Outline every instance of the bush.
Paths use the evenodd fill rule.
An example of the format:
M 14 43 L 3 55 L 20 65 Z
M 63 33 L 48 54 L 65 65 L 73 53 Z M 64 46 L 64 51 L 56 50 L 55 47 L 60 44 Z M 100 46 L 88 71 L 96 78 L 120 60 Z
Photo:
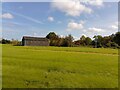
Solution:
M 1 42 L 3 43 L 1 44 L 10 44 L 11 43 L 10 40 L 4 39 L 3 38 Z
M 114 42 L 108 42 L 106 45 L 106 46 L 112 48 L 110 47 L 115 48 L 119 48 L 119 45 Z
M 12 40 L 11 43 L 13 46 L 21 46 L 21 42 L 17 40 Z

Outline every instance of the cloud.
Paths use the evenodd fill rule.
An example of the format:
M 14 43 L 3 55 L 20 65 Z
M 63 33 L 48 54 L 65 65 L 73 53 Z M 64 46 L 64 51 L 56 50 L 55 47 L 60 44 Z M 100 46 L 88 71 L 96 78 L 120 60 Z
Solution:
M 88 35 L 101 34 L 107 31 L 107 30 L 101 28 L 91 27 L 93 28 L 88 28 L 83 30 L 83 32 L 87 34 Z
M 86 2 L 90 5 L 97 6 L 103 6 L 103 0 L 90 0 Z
M 6 19 L 13 19 L 14 18 L 12 14 L 8 13 L 5 13 L 0 16 L 0 17 Z
M 116 22 L 110 27 L 113 29 L 118 29 L 118 22 Z
M 92 27 L 84 29 L 82 31 L 83 34 L 84 32 L 85 36 L 89 36 L 89 37 L 93 38 L 93 36 L 98 35 L 105 35 L 106 34 L 108 30 L 104 28 L 101 28 Z
M 88 13 L 88 14 L 92 13 L 92 9 L 89 8 L 82 4 L 81 4 L 79 0 L 67 0 L 67 2 L 57 2 L 57 0 L 53 0 L 52 4 L 51 2 L 51 7 L 57 10 L 61 10 L 60 11 L 65 13 L 66 15 L 73 16 L 79 16 L 83 13 Z
M 83 23 L 87 22 L 82 20 L 78 22 L 82 23 L 80 24 L 85 24 Z
M 79 37 L 73 36 L 74 40 L 75 41 L 81 39 Z
M 48 16 L 48 21 L 53 22 L 54 20 L 54 18 L 50 16 L 49 18 Z
M 67 27 L 67 31 L 78 30 L 84 29 L 83 28 L 83 24 L 82 23 L 70 22 L 69 22 Z
M 58 35 L 62 38 L 66 37 L 63 35 L 62 35 Z
M 106 31 L 104 29 L 98 28 L 92 27 L 94 28 L 88 28 L 87 32 L 96 33 L 100 33 Z
M 118 26 L 114 25 L 112 25 L 113 30 L 114 29 L 118 29 Z
M 35 22 L 35 23 L 42 24 L 44 23 L 36 19 L 33 18 L 25 15 L 14 12 L 17 12 L 9 11 L 11 13 L 20 17 L 24 18 L 25 19 L 29 20 L 29 21 Z M 5 12 L 6 10 L 4 10 Z M 7 11 L 8 11 L 8 10 Z

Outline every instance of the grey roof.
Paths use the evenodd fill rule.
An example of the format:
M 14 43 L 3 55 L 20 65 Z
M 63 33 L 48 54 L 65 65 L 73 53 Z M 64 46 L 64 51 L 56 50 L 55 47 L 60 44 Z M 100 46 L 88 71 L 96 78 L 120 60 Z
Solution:
M 27 36 L 23 36 L 23 39 L 26 40 L 33 40 L 44 41 L 48 41 L 48 39 L 47 38 L 39 37 L 33 37 Z

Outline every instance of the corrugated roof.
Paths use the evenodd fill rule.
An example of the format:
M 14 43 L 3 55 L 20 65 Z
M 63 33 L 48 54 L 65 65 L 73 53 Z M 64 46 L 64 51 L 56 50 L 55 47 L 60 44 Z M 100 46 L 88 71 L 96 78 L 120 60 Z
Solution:
M 39 37 L 33 37 L 27 36 L 23 36 L 23 39 L 26 40 L 37 40 L 44 41 L 48 41 L 48 39 L 47 38 Z

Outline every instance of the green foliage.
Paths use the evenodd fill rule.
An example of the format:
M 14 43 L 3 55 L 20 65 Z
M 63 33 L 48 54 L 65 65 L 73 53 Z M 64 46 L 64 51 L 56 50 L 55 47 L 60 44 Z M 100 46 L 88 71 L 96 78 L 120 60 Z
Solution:
M 110 36 L 105 36 L 104 38 L 103 36 L 102 45 L 104 47 L 111 47 L 110 43 L 108 43 L 113 41 L 111 40 Z
M 1 42 L 3 43 L 1 44 L 10 44 L 11 43 L 10 40 L 4 39 L 3 38 Z
M 58 38 L 58 36 L 53 32 L 51 32 L 45 37 L 51 40 L 59 39 Z
M 73 39 L 72 35 L 69 35 L 64 38 L 61 38 L 53 32 L 51 32 L 45 37 L 48 38 L 50 41 L 50 46 L 64 46 L 69 47 L 73 46 Z
M 105 45 L 108 47 L 117 48 L 119 48 L 118 44 L 117 44 L 114 42 L 109 42 Z
M 68 47 L 79 46 L 85 46 L 99 48 L 103 48 L 101 47 L 108 48 L 119 48 L 120 46 L 120 32 L 118 32 L 115 34 L 109 35 L 111 36 L 107 36 L 101 37 L 103 36 L 99 35 L 92 37 L 95 39 L 93 40 L 89 37 L 85 37 L 84 35 L 80 37 L 80 39 L 76 41 L 73 41 L 74 39 L 72 35 L 70 33 L 69 35 L 65 37 L 62 37 L 58 36 L 55 32 L 51 32 L 45 37 L 48 38 L 50 41 L 50 46 Z M 4 39 L 3 38 L 1 42 L 4 44 L 10 44 L 17 45 L 17 46 L 21 45 L 21 42 L 17 40 L 15 40 L 13 39 L 12 41 Z
M 120 42 L 120 32 L 115 33 L 117 34 L 111 34 L 113 35 L 103 37 L 99 35 L 98 36 L 94 36 L 95 39 L 94 40 L 92 43 L 93 46 L 94 44 L 94 47 L 104 47 L 115 48 L 119 48 Z
M 45 37 L 49 39 L 50 39 L 50 46 L 63 46 L 67 47 L 76 46 L 91 46 L 91 45 L 96 48 L 101 48 L 102 47 L 107 48 L 105 47 L 114 48 L 119 48 L 120 44 L 120 32 L 118 32 L 115 34 L 109 35 L 111 36 L 107 36 L 101 37 L 103 36 L 99 35 L 92 37 L 95 39 L 93 40 L 92 41 L 90 37 L 85 37 L 84 35 L 79 38 L 81 39 L 73 42 L 74 38 L 73 39 L 72 35 L 69 35 L 64 38 L 61 38 L 53 32 L 51 32 Z
M 95 46 L 93 47 L 101 48 L 102 47 L 102 43 L 103 37 L 101 35 L 98 35 L 93 37 L 94 39 L 94 44 Z
M 87 46 L 91 45 L 92 40 L 90 39 L 92 38 L 86 37 L 84 35 L 82 36 L 81 36 L 80 40 L 79 40 L 76 42 L 74 42 L 78 45 Z
M 80 39 L 80 45 L 85 46 L 85 40 L 86 38 L 83 34 Z
M 91 45 L 92 40 L 90 39 L 92 38 L 86 37 L 85 40 L 85 44 L 87 45 Z
M 30 47 L 24 46 L 26 47 L 18 46 L 6 45 L 2 45 L 3 50 L 2 65 L 2 87 L 5 88 L 117 88 L 118 86 L 118 50 L 116 49 L 94 48 L 82 47 Z
M 12 39 L 11 44 L 15 46 L 21 46 L 21 42 L 17 40 Z
M 50 32 L 46 37 L 47 38 L 50 40 L 50 46 L 58 46 L 58 43 L 59 39 L 58 41 L 59 38 L 54 32 Z
M 72 35 L 69 35 L 65 37 L 63 43 L 62 47 L 63 46 L 65 46 L 69 47 L 73 46 L 73 39 Z
M 120 32 L 118 32 L 115 34 L 114 41 L 116 43 L 120 46 Z

